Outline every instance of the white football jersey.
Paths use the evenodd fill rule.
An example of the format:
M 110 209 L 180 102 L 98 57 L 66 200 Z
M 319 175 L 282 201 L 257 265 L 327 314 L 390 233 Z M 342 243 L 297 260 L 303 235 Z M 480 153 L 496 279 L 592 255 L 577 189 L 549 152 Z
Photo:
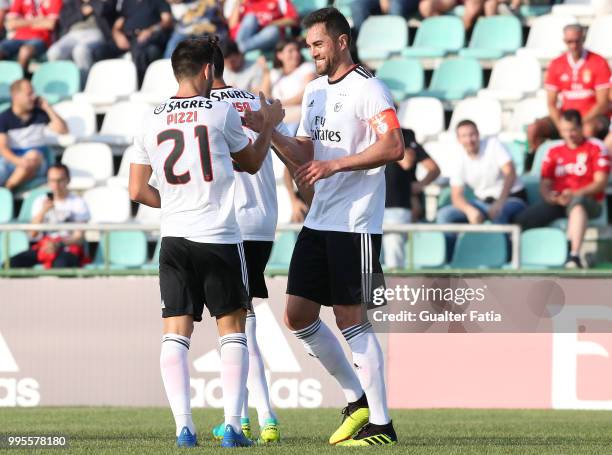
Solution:
M 241 238 L 234 211 L 235 180 L 230 153 L 238 152 L 248 146 L 249 140 L 243 132 L 240 116 L 228 103 L 219 102 L 200 96 L 185 98 L 172 97 L 145 115 L 143 133 L 134 139 L 135 151 L 132 163 L 150 165 L 161 197 L 161 237 L 180 237 L 204 243 L 239 243 Z
M 236 216 L 243 240 L 262 241 L 274 241 L 278 212 L 278 208 L 275 177 L 273 168 L 272 151 L 269 151 L 259 171 L 252 175 L 239 169 L 238 165 L 234 163 L 235 176 L 236 180 L 235 203 Z M 212 89 L 210 97 L 215 100 L 230 103 L 242 117 L 247 110 L 256 111 L 260 109 L 259 97 L 247 91 L 231 87 Z M 257 133 L 243 126 L 245 134 L 254 142 L 257 138 Z M 281 123 L 277 126 L 277 130 L 284 135 L 290 135 L 285 125 Z
M 302 103 L 302 115 L 297 135 L 311 138 L 314 144 L 314 160 L 329 160 L 356 154 L 362 152 L 377 140 L 376 132 L 385 133 L 377 122 L 377 115 L 389 110 L 395 110 L 391 95 L 384 84 L 361 66 L 355 65 L 345 75 L 331 83 L 327 77 L 320 77 L 307 84 Z M 310 228 L 320 230 L 378 234 L 382 233 L 382 224 L 385 202 L 385 165 L 374 169 L 338 173 L 328 178 L 316 181 L 314 198 L 304 224 Z

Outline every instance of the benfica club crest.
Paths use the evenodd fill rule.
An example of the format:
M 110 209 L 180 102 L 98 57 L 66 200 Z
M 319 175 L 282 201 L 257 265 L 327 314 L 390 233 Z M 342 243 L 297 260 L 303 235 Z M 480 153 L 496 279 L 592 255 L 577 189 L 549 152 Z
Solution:
M 591 82 L 592 78 L 592 74 L 591 70 L 587 69 L 585 69 L 582 73 L 583 84 L 588 84 Z

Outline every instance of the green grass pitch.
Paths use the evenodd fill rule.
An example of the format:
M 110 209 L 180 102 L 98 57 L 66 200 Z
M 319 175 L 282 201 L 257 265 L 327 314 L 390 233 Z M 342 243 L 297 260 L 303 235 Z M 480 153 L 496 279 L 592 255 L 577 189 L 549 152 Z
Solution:
M 392 415 L 400 440 L 399 444 L 392 447 L 356 449 L 332 447 L 325 442 L 339 422 L 340 415 L 337 410 L 318 409 L 314 410 L 283 410 L 279 412 L 283 442 L 279 445 L 237 450 L 258 454 L 314 454 L 321 455 L 340 452 L 369 450 L 408 454 L 471 454 L 475 453 L 560 454 L 612 454 L 612 412 L 603 411 L 503 410 L 393 410 Z M 185 453 L 185 449 L 174 449 L 173 423 L 169 409 L 95 408 L 53 408 L 9 409 L 0 409 L 0 435 L 47 434 L 59 433 L 69 437 L 71 448 L 54 450 L 50 453 L 101 453 L 114 454 Z M 199 434 L 200 446 L 192 452 L 215 453 L 222 450 L 209 438 L 211 426 L 219 422 L 221 410 L 194 410 L 194 417 Z M 26 451 L 11 449 L 4 453 L 22 453 Z M 34 453 L 49 453 L 49 449 L 39 449 Z

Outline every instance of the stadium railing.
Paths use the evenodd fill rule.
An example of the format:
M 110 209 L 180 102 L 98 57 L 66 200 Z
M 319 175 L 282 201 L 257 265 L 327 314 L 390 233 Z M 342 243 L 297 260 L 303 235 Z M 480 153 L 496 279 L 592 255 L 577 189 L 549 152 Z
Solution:
M 385 233 L 402 233 L 407 235 L 408 247 L 408 270 L 413 270 L 413 263 L 411 250 L 413 243 L 412 235 L 417 232 L 488 233 L 500 233 L 509 235 L 511 242 L 511 254 L 509 268 L 515 270 L 520 269 L 520 246 L 521 230 L 519 226 L 513 225 L 484 224 L 480 225 L 460 224 L 424 224 L 386 224 L 382 227 Z M 4 256 L 0 258 L 0 264 L 4 262 L 4 270 L 9 270 L 9 265 L 8 261 L 10 240 L 10 231 L 34 231 L 43 232 L 66 231 L 94 231 L 98 232 L 127 231 L 159 232 L 161 226 L 153 224 L 138 224 L 134 223 L 108 224 L 75 223 L 53 224 L 42 224 L 9 223 L 0 225 L 0 232 L 8 232 L 3 237 L 2 251 Z M 277 225 L 277 231 L 300 231 L 303 224 L 295 223 Z M 111 269 L 108 253 L 104 257 L 104 266 L 96 271 L 109 273 Z M 109 251 L 109 236 L 100 236 L 105 251 Z M 133 269 L 125 272 L 138 272 Z

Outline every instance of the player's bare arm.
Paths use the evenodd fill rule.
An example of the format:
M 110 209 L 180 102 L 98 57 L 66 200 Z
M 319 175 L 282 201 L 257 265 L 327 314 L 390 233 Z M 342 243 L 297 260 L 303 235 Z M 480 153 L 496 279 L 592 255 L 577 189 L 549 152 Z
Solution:
M 400 128 L 394 128 L 379 136 L 375 143 L 358 154 L 348 156 L 333 160 L 328 160 L 324 161 L 314 160 L 302 166 L 296 171 L 295 178 L 298 185 L 312 186 L 317 180 L 327 178 L 339 172 L 373 169 L 384 165 L 388 163 L 402 159 L 404 152 L 404 143 Z
M 259 95 L 261 104 L 260 114 L 261 112 L 261 130 L 256 140 L 253 144 L 249 143 L 246 147 L 238 152 L 232 154 L 232 158 L 238 163 L 241 169 L 251 174 L 255 173 L 260 169 L 265 158 L 269 150 L 272 136 L 274 129 L 282 120 L 284 116 L 284 112 L 279 101 L 275 101 L 271 105 L 266 102 L 264 94 L 260 91 Z
M 138 164 L 130 163 L 129 188 L 129 193 L 131 200 L 154 208 L 161 208 L 161 202 L 160 195 L 157 189 L 149 185 L 149 180 L 152 174 L 152 169 L 150 165 Z

